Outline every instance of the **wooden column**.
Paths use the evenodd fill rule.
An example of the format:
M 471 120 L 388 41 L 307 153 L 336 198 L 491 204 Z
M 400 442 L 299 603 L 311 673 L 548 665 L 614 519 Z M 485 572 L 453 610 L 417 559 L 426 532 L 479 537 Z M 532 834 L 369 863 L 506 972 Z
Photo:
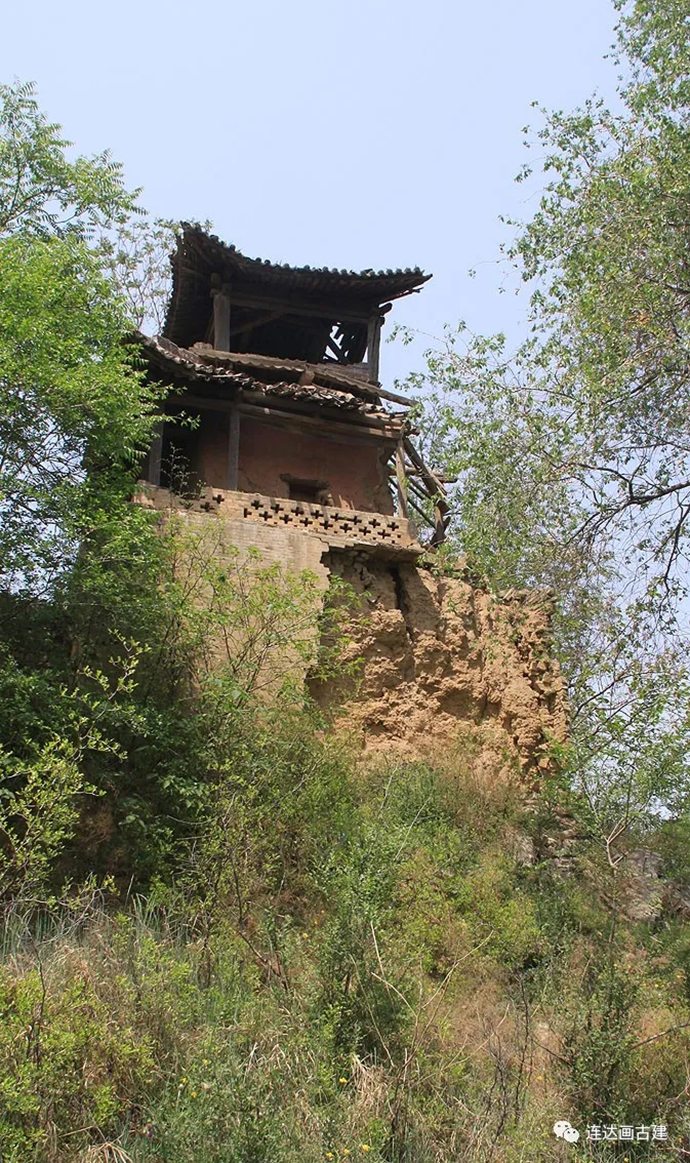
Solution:
M 383 322 L 383 318 L 381 315 L 370 318 L 368 325 L 367 338 L 367 356 L 368 374 L 370 382 L 378 382 L 379 376 L 380 342 L 381 328 Z
M 154 437 L 148 455 L 147 478 L 150 483 L 156 486 L 160 485 L 162 454 L 163 432 L 164 421 L 160 420 L 156 427 Z
M 438 500 L 434 506 L 434 532 L 431 543 L 433 546 L 441 544 L 445 540 L 446 526 L 444 510 Z
M 399 512 L 402 517 L 408 518 L 408 509 L 407 486 L 405 470 L 404 449 L 402 440 L 400 440 L 396 446 L 395 461 L 397 484 L 397 492 Z
M 231 407 L 229 413 L 228 467 L 227 478 L 227 489 L 237 491 L 238 483 L 239 450 L 240 428 L 240 416 L 238 403 L 234 402 Z
M 219 289 L 212 289 L 211 293 L 213 297 L 214 331 L 213 346 L 215 350 L 224 351 L 230 351 L 230 302 L 229 287 L 225 284 Z

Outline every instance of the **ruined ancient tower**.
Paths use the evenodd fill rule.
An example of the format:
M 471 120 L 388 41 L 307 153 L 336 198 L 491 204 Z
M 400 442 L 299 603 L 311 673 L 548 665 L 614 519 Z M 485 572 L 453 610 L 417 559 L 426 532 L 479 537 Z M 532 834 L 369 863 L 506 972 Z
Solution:
M 200 512 L 221 511 L 226 519 L 251 525 L 251 530 L 233 530 L 241 538 L 257 536 L 256 526 L 301 534 L 339 548 L 362 546 L 382 556 L 411 558 L 423 552 L 409 514 L 413 507 L 422 521 L 432 521 L 431 540 L 442 540 L 447 509 L 443 487 L 423 463 L 410 440 L 409 401 L 379 386 L 380 329 L 394 299 L 413 293 L 430 277 L 416 270 L 358 273 L 282 266 L 247 257 L 197 228 L 186 227 L 173 258 L 173 292 L 163 337 L 145 341 L 145 351 L 153 372 L 173 388 L 166 407 L 166 420 L 148 458 L 143 478 L 155 488 L 179 487 L 175 476 L 185 474 L 185 488 Z M 176 420 L 182 412 L 199 417 L 196 429 L 179 425 Z M 308 546 L 292 546 L 300 561 L 315 556 Z M 260 542 L 275 549 L 276 537 Z
M 292 267 L 249 258 L 196 227 L 185 226 L 172 259 L 173 289 L 163 336 L 140 340 L 153 377 L 169 386 L 164 419 L 143 468 L 142 500 L 163 510 L 179 497 L 191 522 L 221 521 L 228 540 L 241 551 L 255 545 L 264 559 L 292 570 L 310 569 L 325 587 L 332 572 L 345 577 L 358 593 L 366 617 L 355 623 L 353 649 L 363 661 L 362 681 L 354 698 L 336 686 L 316 692 L 320 699 L 343 705 L 343 715 L 367 747 L 399 747 L 412 753 L 472 731 L 479 732 L 481 762 L 528 771 L 546 763 L 551 739 L 563 737 L 564 721 L 561 683 L 544 647 L 549 614 L 540 596 L 520 594 L 497 600 L 461 576 L 440 577 L 419 560 L 445 538 L 449 512 L 444 486 L 415 449 L 409 401 L 379 384 L 380 330 L 395 299 L 417 292 L 430 276 L 417 269 L 355 272 Z

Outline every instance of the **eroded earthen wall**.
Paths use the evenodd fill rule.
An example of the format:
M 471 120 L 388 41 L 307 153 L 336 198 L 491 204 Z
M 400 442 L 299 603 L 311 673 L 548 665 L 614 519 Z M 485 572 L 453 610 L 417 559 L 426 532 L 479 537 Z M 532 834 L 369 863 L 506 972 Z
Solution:
M 567 721 L 563 684 L 549 646 L 550 604 L 543 594 L 523 592 L 496 598 L 461 577 L 440 577 L 414 560 L 411 544 L 393 546 L 390 536 L 354 550 L 344 547 L 355 531 L 334 520 L 313 519 L 311 532 L 305 529 L 308 505 L 301 517 L 292 513 L 288 501 L 274 514 L 268 498 L 249 498 L 239 492 L 208 493 L 191 502 L 178 502 L 165 490 L 145 486 L 139 498 L 140 503 L 180 515 L 190 532 L 199 537 L 218 561 L 238 551 L 240 562 L 257 549 L 261 566 L 278 564 L 290 573 L 309 572 L 316 582 L 315 601 L 337 574 L 350 594 L 348 641 L 343 652 L 342 675 L 310 687 L 319 704 L 332 710 L 338 727 L 351 734 L 364 750 L 397 752 L 411 758 L 439 758 L 451 748 L 460 748 L 478 777 L 491 782 L 521 778 L 529 785 L 552 766 L 553 745 L 566 739 Z M 360 677 L 352 681 L 348 664 L 354 663 Z
M 431 571 L 415 564 L 378 561 L 362 554 L 332 553 L 327 561 L 332 572 L 340 575 L 353 589 L 358 604 L 350 623 L 351 640 L 345 661 L 360 660 L 360 681 L 355 688 L 349 680 L 334 680 L 316 687 L 313 692 L 321 705 L 337 707 L 337 723 L 354 733 L 365 749 L 398 751 L 408 756 L 431 757 L 458 743 L 467 747 L 476 771 L 491 780 L 521 775 L 529 781 L 550 768 L 553 741 L 564 741 L 568 723 L 561 674 L 549 655 L 549 604 L 544 595 L 521 592 L 498 599 L 460 579 L 435 577 Z

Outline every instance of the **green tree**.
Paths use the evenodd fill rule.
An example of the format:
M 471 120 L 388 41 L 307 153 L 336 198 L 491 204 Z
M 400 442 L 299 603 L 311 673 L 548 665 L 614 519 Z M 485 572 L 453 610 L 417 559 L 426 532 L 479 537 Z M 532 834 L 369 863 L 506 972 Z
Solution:
M 42 237 L 74 235 L 87 236 L 97 228 L 107 228 L 115 222 L 121 222 L 134 211 L 137 192 L 128 194 L 124 185 L 121 165 L 113 161 L 107 150 L 91 158 L 81 156 L 70 162 L 66 152 L 71 143 L 62 137 L 61 127 L 49 121 L 40 109 L 35 97 L 35 86 L 29 82 L 12 86 L 0 84 L 0 237 L 18 233 Z
M 690 519 L 690 297 L 687 242 L 690 201 L 690 28 L 688 4 L 680 0 L 613 0 L 619 14 L 615 49 L 622 72 L 615 109 L 593 98 L 572 114 L 542 110 L 543 127 L 525 143 L 541 152 L 543 191 L 532 220 L 520 225 L 506 255 L 529 288 L 528 336 L 513 353 L 502 336 L 468 337 L 462 325 L 429 360 L 426 382 L 433 396 L 427 438 L 437 460 L 458 477 L 456 535 L 472 561 L 495 586 L 546 584 L 559 593 L 557 632 L 571 687 L 576 764 L 600 790 L 616 788 L 614 815 L 629 798 L 632 772 L 647 772 L 633 797 L 641 811 L 658 806 L 658 796 L 679 800 L 688 785 L 685 657 Z M 650 758 L 638 751 L 646 733 L 660 769 L 673 752 L 673 793 L 661 776 L 650 793 Z M 528 165 L 518 180 L 535 180 Z
M 159 334 L 163 329 L 172 282 L 170 255 L 174 248 L 178 225 L 175 221 L 159 218 L 151 219 L 147 213 L 130 216 L 102 234 L 99 246 L 100 255 L 114 288 L 120 296 L 133 326 L 148 333 Z
M 154 417 L 154 394 L 144 383 L 132 352 L 122 341 L 129 323 L 127 309 L 91 241 L 96 232 L 123 225 L 133 216 L 135 196 L 124 189 L 120 167 L 106 154 L 69 161 L 59 127 L 49 123 L 38 107 L 30 85 L 0 86 L 0 277 L 3 289 L 0 313 L 0 585 L 35 592 L 45 590 L 73 556 L 95 506 L 103 506 L 107 495 L 119 499 L 129 488 L 137 457 L 146 444 Z M 94 473 L 98 473 L 98 502 L 94 501 Z
M 117 661 L 124 641 L 113 618 L 112 636 L 98 662 L 108 669 L 108 677 L 79 656 L 74 617 L 85 601 L 84 579 L 102 590 L 124 561 L 152 572 L 161 554 L 151 521 L 129 503 L 138 460 L 155 421 L 157 393 L 146 384 L 133 347 L 124 342 L 131 325 L 128 306 L 102 257 L 102 236 L 139 219 L 134 194 L 125 190 L 121 168 L 107 154 L 70 160 L 68 142 L 39 109 L 32 85 L 0 86 L 0 529 L 0 875 L 2 896 L 37 886 L 74 832 L 85 793 L 92 789 L 87 767 L 97 776 L 105 755 L 121 754 L 115 735 L 105 736 L 96 725 L 110 705 L 94 701 L 101 683 L 114 682 L 118 703 L 131 701 L 134 686 L 118 686 Z M 138 650 L 128 644 L 124 652 L 136 659 Z

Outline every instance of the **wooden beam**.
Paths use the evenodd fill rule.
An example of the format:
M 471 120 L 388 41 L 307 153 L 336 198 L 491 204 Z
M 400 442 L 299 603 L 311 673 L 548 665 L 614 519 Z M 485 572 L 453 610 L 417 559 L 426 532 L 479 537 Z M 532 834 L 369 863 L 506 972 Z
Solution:
M 214 288 L 211 292 L 213 299 L 214 336 L 213 344 L 216 350 L 229 351 L 230 345 L 230 303 L 229 288 L 225 285 L 220 290 Z
M 425 502 L 430 499 L 427 491 L 419 486 L 413 476 L 409 475 L 408 471 L 408 492 L 417 497 L 420 501 Z
M 447 501 L 445 488 L 442 483 L 431 470 L 429 470 L 409 439 L 405 437 L 403 442 L 405 450 L 419 471 L 420 478 L 434 503 L 434 532 L 430 544 L 434 546 L 441 544 L 445 539 L 450 516 L 450 508 Z
M 389 426 L 371 417 L 360 417 L 349 414 L 345 420 L 336 408 L 314 407 L 307 413 L 297 407 L 291 410 L 289 401 L 281 400 L 281 409 L 266 405 L 267 397 L 259 393 L 244 392 L 239 407 L 242 414 L 251 415 L 265 423 L 283 427 L 288 420 L 292 422 L 293 430 L 305 429 L 322 431 L 325 437 L 330 431 L 339 441 L 357 440 L 363 438 L 367 441 L 374 439 L 392 447 L 398 442 L 401 428 Z M 178 393 L 169 398 L 168 404 L 182 409 L 229 413 L 235 400 L 209 397 L 188 393 Z
M 445 509 L 438 505 L 434 507 L 434 515 L 431 519 L 415 500 L 409 497 L 408 501 L 411 508 L 434 530 L 434 534 L 430 543 L 432 545 L 440 544 L 445 539 L 445 535 L 448 522 L 448 511 L 447 506 Z M 420 501 L 427 500 L 428 497 L 413 489 L 412 492 Z
M 430 544 L 433 546 L 441 544 L 445 540 L 447 521 L 446 522 L 447 506 L 444 508 L 439 504 L 434 505 L 434 532 Z
M 190 408 L 201 411 L 223 412 L 228 413 L 234 405 L 238 398 L 237 394 L 223 398 L 209 397 L 188 392 L 177 392 L 168 398 L 167 404 L 176 411 Z
M 409 408 L 413 405 L 418 403 L 419 401 L 413 398 L 405 397 L 401 395 L 379 387 L 378 386 L 375 390 L 377 396 L 383 399 L 400 404 Z
M 285 298 L 269 296 L 259 296 L 233 291 L 231 296 L 233 303 L 239 306 L 256 307 L 260 309 L 279 308 L 288 312 L 292 315 L 312 317 L 326 321 L 330 319 L 333 322 L 351 322 L 366 323 L 369 318 L 371 308 L 364 307 L 360 310 L 344 308 L 342 304 L 332 303 L 318 299 L 318 307 L 307 301 L 301 301 L 293 297 Z
M 329 335 L 327 342 L 327 346 L 334 354 L 338 363 L 345 364 L 345 360 L 342 349 L 338 346 L 332 336 Z
M 227 488 L 236 492 L 238 485 L 239 450 L 240 430 L 240 415 L 238 403 L 234 403 L 231 408 L 229 414 L 228 468 L 228 479 Z
M 435 529 L 434 523 L 417 503 L 410 498 L 409 503 L 411 507 L 425 523 Z
M 380 442 L 396 443 L 400 433 L 389 429 L 375 428 L 364 425 L 357 425 L 324 419 L 319 415 L 311 415 L 257 405 L 247 402 L 246 395 L 240 406 L 241 412 L 265 423 L 280 427 L 291 426 L 294 430 L 309 429 L 317 432 L 326 439 L 329 434 L 341 442 L 361 439 L 362 437 L 373 438 Z
M 288 415 L 310 426 L 329 426 L 344 433 L 362 431 L 395 444 L 400 437 L 401 424 L 388 424 L 385 420 L 363 414 L 326 405 L 310 404 L 307 408 L 303 400 L 293 401 L 286 397 L 272 397 L 245 389 L 240 396 L 234 394 L 225 398 L 206 396 L 190 392 L 177 392 L 168 399 L 169 406 L 182 408 L 186 407 L 214 412 L 229 412 L 235 400 L 239 399 L 243 410 L 245 405 L 256 405 L 255 411 L 265 414 Z
M 242 403 L 257 404 L 264 413 L 273 412 L 277 414 L 293 414 L 304 418 L 305 422 L 312 425 L 326 424 L 336 425 L 342 430 L 362 430 L 378 434 L 396 442 L 399 440 L 403 426 L 401 422 L 356 411 L 299 399 L 294 401 L 287 396 L 281 397 L 267 395 L 244 388 L 241 398 Z
M 430 490 L 430 495 L 438 495 L 445 499 L 445 489 L 442 483 L 431 470 L 428 469 L 421 457 L 408 437 L 404 437 L 404 444 L 405 450 L 414 465 L 419 469 L 420 475 L 425 485 Z
M 281 308 L 260 313 L 250 321 L 241 324 L 230 329 L 230 337 L 240 334 L 271 321 L 285 314 L 285 309 Z
M 444 485 L 453 484 L 457 483 L 459 477 L 435 474 L 438 481 Z M 422 479 L 422 474 L 417 468 L 407 466 L 407 477 L 411 480 L 417 478 Z

